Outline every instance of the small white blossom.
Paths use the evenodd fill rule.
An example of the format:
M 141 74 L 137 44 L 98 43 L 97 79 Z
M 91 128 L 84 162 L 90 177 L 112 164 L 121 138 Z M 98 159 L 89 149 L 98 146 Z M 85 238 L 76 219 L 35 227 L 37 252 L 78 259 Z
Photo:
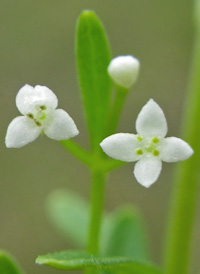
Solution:
M 162 168 L 162 161 L 167 162 L 173 162 L 185 160 L 193 154 L 192 148 L 184 141 L 175 137 L 170 137 L 164 138 L 167 133 L 167 124 L 165 116 L 162 110 L 156 102 L 152 99 L 150 99 L 140 112 L 136 121 L 136 130 L 138 134 L 122 133 L 112 135 L 103 140 L 100 145 L 105 153 L 112 158 L 127 162 L 138 161 L 135 165 L 134 174 L 138 182 L 147 188 L 158 179 Z
M 56 109 L 58 104 L 58 100 L 55 94 L 48 88 L 44 86 L 38 86 L 33 87 L 29 85 L 24 85 L 19 91 L 16 97 L 16 106 L 23 116 L 19 116 L 12 120 L 8 127 L 5 141 L 7 148 L 18 148 L 23 146 L 35 140 L 40 134 L 44 133 L 50 138 L 57 140 L 65 140 L 75 136 L 79 133 L 75 124 L 72 118 L 68 114 L 68 113 L 61 109 Z
M 130 88 L 136 81 L 138 77 L 140 65 L 139 61 L 135 57 L 128 55 L 126 56 L 119 56 L 111 60 L 111 61 L 108 67 L 108 72 L 114 82 L 119 85 L 125 88 Z

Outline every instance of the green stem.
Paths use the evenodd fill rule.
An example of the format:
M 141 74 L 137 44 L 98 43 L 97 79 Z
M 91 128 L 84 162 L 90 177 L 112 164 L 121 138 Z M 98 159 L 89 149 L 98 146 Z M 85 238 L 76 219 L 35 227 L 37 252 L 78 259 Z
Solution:
M 105 172 L 101 170 L 97 169 L 93 169 L 95 170 L 92 170 L 91 191 L 91 202 L 90 219 L 89 234 L 87 251 L 91 254 L 95 255 L 99 253 L 99 243 L 101 228 L 102 219 L 103 213 L 105 185 Z M 87 274 L 94 274 L 98 273 L 98 269 L 88 268 L 86 271 Z
M 65 141 L 60 141 L 61 144 L 72 154 L 80 160 L 85 164 L 90 167 L 92 166 L 92 158 L 90 153 L 85 150 L 77 144 L 71 140 L 63 140 Z
M 123 164 L 122 162 L 113 160 L 107 161 L 104 159 L 102 163 L 102 158 L 101 156 L 102 152 L 99 146 L 98 149 L 92 153 L 94 153 L 93 161 L 94 165 L 92 167 L 91 165 L 92 171 L 91 196 L 91 201 L 90 224 L 89 231 L 88 248 L 88 252 L 95 255 L 99 253 L 99 243 L 101 228 L 102 219 L 103 211 L 104 197 L 105 181 L 106 173 L 111 170 Z M 108 121 L 108 126 L 106 131 L 106 135 L 112 134 L 116 129 L 122 109 L 124 102 L 128 92 L 128 90 L 124 88 L 118 86 L 116 95 L 114 103 Z M 86 270 L 86 274 L 94 274 L 98 273 L 98 270 L 91 268 Z
M 90 222 L 89 233 L 88 248 L 88 252 L 92 254 L 98 254 L 99 250 L 99 241 L 101 225 L 103 209 L 104 202 L 104 198 L 105 178 L 105 173 L 99 170 L 95 170 L 93 171 L 92 172 L 91 193 L 91 208 L 90 217 L 91 215 Z
M 191 79 L 191 83 L 189 89 L 188 99 L 186 109 L 186 115 L 184 120 L 183 135 L 185 140 L 191 145 L 195 152 L 191 158 L 185 162 L 180 164 L 177 170 L 175 178 L 175 189 L 171 205 L 168 234 L 166 245 L 165 270 L 164 274 L 187 274 L 189 270 L 191 243 L 196 208 L 198 197 L 200 157 L 200 145 L 199 141 L 200 135 L 200 124 L 199 120 L 200 114 L 200 31 L 197 32 L 195 45 Z
M 113 160 L 114 163 L 111 163 L 107 165 L 105 160 L 103 160 L 98 149 L 95 154 L 90 154 L 75 143 L 70 140 L 59 142 L 70 152 L 76 157 L 80 159 L 84 163 L 89 166 L 92 172 L 91 177 L 91 201 L 90 222 L 89 231 L 88 246 L 87 251 L 91 254 L 98 254 L 99 250 L 99 240 L 100 236 L 102 219 L 103 211 L 104 199 L 105 179 L 107 171 L 115 167 L 116 165 L 115 161 Z M 92 268 L 90 268 L 86 270 L 86 274 L 94 274 L 98 271 Z M 106 161 L 109 162 L 111 161 Z
M 114 133 L 118 124 L 119 118 L 120 117 L 123 106 L 128 93 L 128 89 L 118 86 L 116 88 L 116 94 L 115 98 L 111 111 L 110 116 L 108 120 L 108 125 L 106 133 L 106 135 L 109 135 Z

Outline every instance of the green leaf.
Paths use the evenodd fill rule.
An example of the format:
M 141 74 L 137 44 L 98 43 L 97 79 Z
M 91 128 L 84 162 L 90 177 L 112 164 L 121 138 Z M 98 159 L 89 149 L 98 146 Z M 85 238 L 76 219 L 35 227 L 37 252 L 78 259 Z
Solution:
M 159 269 L 153 265 L 149 264 L 145 264 L 138 261 L 135 261 L 131 259 L 123 257 L 104 257 L 94 256 L 83 252 L 67 251 L 58 252 L 58 253 L 43 255 L 39 255 L 35 262 L 39 264 L 44 264 L 52 267 L 64 270 L 70 270 L 83 269 L 91 267 L 99 268 L 97 269 L 102 270 L 104 269 L 112 273 L 119 274 L 157 274 L 161 274 Z
M 21 274 L 25 273 L 21 271 L 19 265 L 18 267 L 18 263 L 15 260 L 11 255 L 4 251 L 0 250 L 0 273 L 3 274 Z
M 61 189 L 53 192 L 49 195 L 46 201 L 46 212 L 49 220 L 56 230 L 68 240 L 71 240 L 79 247 L 85 248 L 87 244 L 89 223 L 89 204 L 78 194 L 68 190 Z M 107 243 L 107 239 L 110 235 L 111 224 L 112 220 L 112 215 L 108 215 L 104 213 L 102 224 L 102 233 L 101 250 L 104 250 Z
M 104 254 L 107 256 L 124 256 L 130 257 L 137 260 L 148 261 L 148 246 L 147 235 L 143 221 L 139 213 L 133 206 L 129 205 L 125 205 L 117 210 L 113 215 L 111 223 L 112 227 L 106 241 L 107 242 L 107 246 L 106 250 Z
M 92 148 L 95 149 L 99 149 L 99 144 L 102 140 L 104 136 L 106 121 L 108 117 L 108 113 L 110 105 L 111 93 L 111 81 L 108 75 L 107 70 L 110 60 L 110 51 L 106 35 L 103 26 L 93 11 L 85 11 L 80 15 L 77 26 L 76 50 L 77 62 L 79 79 L 81 90 L 81 92 L 85 110 L 87 123 L 88 125 Z
M 101 254 L 107 256 L 127 256 L 135 259 L 146 260 L 148 257 L 147 238 L 145 229 L 139 213 L 133 206 L 126 205 L 109 214 L 104 213 L 101 233 L 100 246 Z M 89 221 L 89 205 L 81 196 L 71 191 L 61 189 L 63 190 L 56 190 L 49 195 L 46 202 L 46 209 L 47 215 L 51 223 L 61 235 L 68 239 L 72 240 L 78 247 L 84 248 L 87 244 Z
M 89 217 L 89 208 L 87 202 L 82 199 L 79 195 L 67 190 L 57 190 L 50 194 L 47 200 L 46 205 L 46 211 L 50 221 L 57 230 L 63 235 L 67 238 L 73 240 L 79 247 L 85 247 L 87 242 L 88 229 Z

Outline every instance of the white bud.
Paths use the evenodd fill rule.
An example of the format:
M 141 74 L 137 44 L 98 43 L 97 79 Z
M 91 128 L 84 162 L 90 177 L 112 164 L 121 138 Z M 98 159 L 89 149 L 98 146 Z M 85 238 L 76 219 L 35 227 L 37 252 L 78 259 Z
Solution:
M 140 65 L 139 60 L 132 56 L 128 55 L 126 56 L 119 56 L 111 60 L 111 61 L 108 67 L 108 72 L 114 82 L 119 85 L 126 88 L 130 88 L 136 81 L 138 77 Z

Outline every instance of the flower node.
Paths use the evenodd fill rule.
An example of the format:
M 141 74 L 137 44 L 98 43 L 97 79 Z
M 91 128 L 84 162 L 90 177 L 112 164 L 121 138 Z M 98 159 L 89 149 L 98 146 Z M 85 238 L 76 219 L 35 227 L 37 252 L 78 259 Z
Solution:
M 34 118 L 33 114 L 29 113 L 27 115 L 28 118 L 33 119 L 34 119 Z
M 159 156 L 160 153 L 159 150 L 155 149 L 153 152 L 154 157 L 155 156 Z
M 143 140 L 143 136 L 139 135 L 138 134 L 136 138 L 137 142 L 141 142 Z
M 159 142 L 159 138 L 157 137 L 153 137 L 151 141 L 153 142 L 151 143 L 158 144 Z
M 35 120 L 34 121 L 37 126 L 41 126 L 42 125 L 39 121 Z
M 41 111 L 42 110 L 46 110 L 47 109 L 45 105 L 41 105 L 43 106 L 40 106 Z
M 136 154 L 139 155 L 143 155 L 143 150 L 141 148 L 137 148 L 139 149 L 136 149 Z

